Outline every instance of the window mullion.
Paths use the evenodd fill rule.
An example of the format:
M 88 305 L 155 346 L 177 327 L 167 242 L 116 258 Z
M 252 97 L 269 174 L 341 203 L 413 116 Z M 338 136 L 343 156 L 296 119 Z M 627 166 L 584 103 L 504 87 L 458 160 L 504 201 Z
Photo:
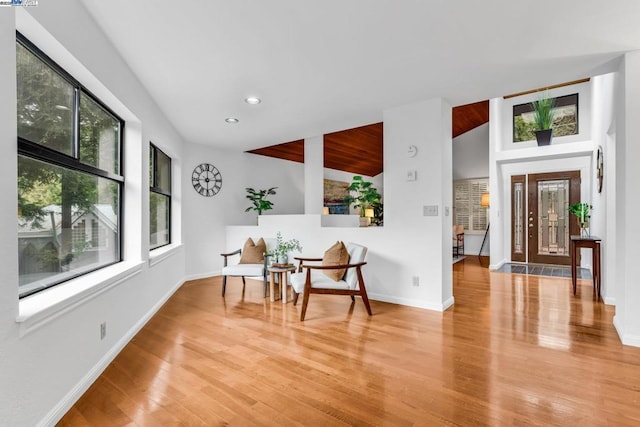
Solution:
M 79 160 L 80 156 L 80 96 L 80 92 L 79 87 L 76 86 L 74 89 L 74 100 L 73 123 L 73 157 Z

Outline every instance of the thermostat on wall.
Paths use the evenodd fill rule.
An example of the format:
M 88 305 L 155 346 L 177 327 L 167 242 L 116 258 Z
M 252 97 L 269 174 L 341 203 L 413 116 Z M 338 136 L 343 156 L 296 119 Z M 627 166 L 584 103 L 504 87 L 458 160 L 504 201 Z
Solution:
M 415 157 L 417 154 L 417 147 L 414 145 L 409 145 L 408 148 L 408 156 L 411 157 Z

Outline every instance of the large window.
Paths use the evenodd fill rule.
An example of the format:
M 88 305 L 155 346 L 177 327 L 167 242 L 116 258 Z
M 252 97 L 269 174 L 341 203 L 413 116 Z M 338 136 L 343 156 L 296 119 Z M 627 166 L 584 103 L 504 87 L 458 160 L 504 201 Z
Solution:
M 476 179 L 472 180 L 463 180 L 454 182 L 454 223 L 464 225 L 465 232 L 485 232 L 488 224 L 488 208 L 481 206 L 482 194 L 488 193 L 488 179 Z
M 120 261 L 121 257 L 121 204 L 124 179 L 121 170 L 123 121 L 92 95 L 77 81 L 19 33 L 16 47 L 17 91 L 18 171 L 19 296 L 24 297 L 77 276 Z
M 153 249 L 170 244 L 170 217 L 171 195 L 171 158 L 151 143 L 150 150 L 150 248 Z

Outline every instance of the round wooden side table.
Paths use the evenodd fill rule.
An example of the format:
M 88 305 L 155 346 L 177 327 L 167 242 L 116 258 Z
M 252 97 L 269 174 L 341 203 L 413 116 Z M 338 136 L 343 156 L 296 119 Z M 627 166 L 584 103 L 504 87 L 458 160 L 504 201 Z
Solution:
M 275 301 L 275 276 L 278 275 L 278 282 L 281 288 L 281 299 L 283 304 L 287 304 L 287 295 L 288 277 L 288 273 L 295 271 L 296 267 L 292 265 L 284 267 L 274 266 L 267 267 L 270 274 L 270 301 Z

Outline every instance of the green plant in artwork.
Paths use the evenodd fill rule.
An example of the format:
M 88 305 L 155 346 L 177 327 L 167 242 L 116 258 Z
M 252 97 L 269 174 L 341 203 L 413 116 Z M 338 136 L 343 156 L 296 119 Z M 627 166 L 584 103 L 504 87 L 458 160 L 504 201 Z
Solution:
M 274 187 L 266 189 L 257 190 L 249 187 L 245 189 L 247 193 L 246 198 L 252 202 L 252 206 L 245 209 L 245 212 L 253 211 L 257 211 L 259 216 L 264 211 L 269 210 L 273 208 L 273 202 L 272 202 L 266 198 L 270 195 L 275 195 L 278 187 Z

